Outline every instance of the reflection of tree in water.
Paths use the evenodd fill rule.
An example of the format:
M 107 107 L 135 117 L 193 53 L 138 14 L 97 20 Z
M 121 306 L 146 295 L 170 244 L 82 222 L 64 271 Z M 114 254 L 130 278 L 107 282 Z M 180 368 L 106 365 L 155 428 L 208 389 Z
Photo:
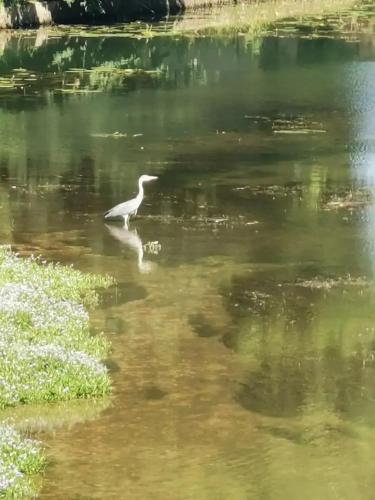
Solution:
M 76 166 L 76 168 L 73 168 L 62 175 L 60 183 L 62 186 L 67 185 L 75 185 L 80 187 L 80 192 L 90 190 L 95 183 L 95 163 L 94 159 L 89 156 L 84 156 Z
M 156 37 L 149 39 L 139 39 L 119 37 L 77 37 L 69 36 L 53 38 L 7 36 L 1 35 L 3 53 L 0 62 L 0 76 L 9 75 L 13 70 L 21 67 L 40 76 L 40 80 L 46 79 L 46 86 L 52 90 L 59 89 L 62 80 L 69 80 L 70 74 L 65 72 L 72 69 L 91 70 L 90 75 L 81 75 L 82 81 L 91 88 L 111 88 L 110 79 L 120 88 L 124 81 L 119 77 L 118 71 L 123 69 L 152 71 L 159 70 L 162 77 L 153 83 L 171 88 L 189 85 L 194 82 L 200 84 L 214 84 L 221 80 L 228 80 L 240 65 L 244 70 L 259 66 L 265 70 L 287 65 L 293 66 L 301 62 L 321 62 L 340 59 L 349 61 L 353 56 L 353 46 L 340 40 L 327 40 L 323 42 L 289 38 L 285 39 L 276 37 L 262 39 L 258 53 L 252 53 L 256 49 L 244 39 L 233 40 L 219 37 L 187 38 Z M 130 88 L 136 88 L 150 82 L 150 79 L 129 79 Z M 114 70 L 104 75 L 100 72 L 104 68 Z M 33 85 L 34 91 L 38 85 Z
M 94 159 L 88 156 L 85 156 L 80 159 L 79 163 L 72 163 L 73 167 L 62 175 L 60 181 L 60 188 L 63 195 L 64 202 L 68 209 L 67 211 L 70 215 L 72 212 L 77 213 L 83 212 L 86 213 L 93 201 L 93 195 L 96 191 L 96 187 L 95 182 L 96 178 L 95 167 L 95 163 Z
M 278 417 L 294 417 L 302 414 L 304 410 L 309 404 L 325 407 L 348 418 L 359 416 L 363 419 L 364 415 L 373 415 L 375 408 L 375 363 L 372 359 L 364 369 L 362 353 L 358 352 L 348 357 L 341 351 L 340 346 L 332 346 L 324 349 L 320 352 L 312 351 L 305 352 L 302 358 L 293 355 L 265 356 L 254 371 L 250 371 L 246 380 L 242 383 L 236 397 L 238 402 L 246 409 L 266 415 Z M 369 418 L 372 423 L 374 418 Z
M 142 153 L 142 161 L 149 162 L 168 160 L 171 168 L 166 177 L 182 184 L 188 177 L 199 176 L 199 180 L 212 178 L 213 173 L 223 180 L 230 169 L 246 176 L 249 167 L 254 168 L 261 164 L 264 172 L 278 161 L 292 162 L 305 161 L 332 146 L 332 138 L 307 141 L 273 141 L 270 151 L 271 131 L 260 138 L 258 129 L 254 130 L 244 118 L 244 92 L 248 92 L 247 79 L 238 78 L 238 71 L 250 77 L 257 74 L 254 87 L 261 96 L 269 79 L 264 71 L 259 72 L 259 62 L 250 45 L 242 41 L 204 38 L 191 40 L 156 37 L 148 41 L 122 38 L 88 38 L 70 37 L 50 39 L 34 49 L 35 40 L 10 38 L 0 63 L 0 76 L 21 67 L 42 77 L 33 84 L 33 94 L 25 96 L 20 89 L 20 98 L 3 99 L 7 110 L 36 110 L 32 121 L 26 116 L 18 117 L 16 126 L 11 113 L 7 113 L 1 127 L 17 126 L 19 131 L 17 149 L 5 139 L 4 149 L 12 151 L 11 170 L 15 168 L 15 157 L 21 155 L 26 141 L 33 156 L 45 155 L 44 133 L 40 133 L 44 119 L 35 107 L 48 104 L 50 130 L 72 133 L 63 149 L 61 133 L 49 134 L 50 164 L 45 163 L 45 176 L 52 172 L 60 175 L 59 166 L 69 162 L 70 151 L 80 148 L 95 157 L 97 165 L 105 168 L 111 177 L 124 175 L 123 159 L 139 161 L 139 146 L 147 145 Z M 70 82 L 76 81 L 77 73 L 64 74 L 70 68 L 97 68 L 101 66 L 113 71 L 94 71 L 79 79 L 91 81 L 94 87 L 103 85 L 104 93 L 89 96 L 49 94 L 49 90 L 61 86 L 61 77 Z M 110 92 L 126 92 L 149 85 L 173 89 L 182 87 L 181 94 L 151 93 L 134 93 L 131 100 L 125 96 L 121 104 L 127 112 L 120 115 Z M 120 73 L 125 69 L 161 70 L 159 76 L 151 78 L 140 75 L 130 78 Z M 299 95 L 311 79 L 311 103 L 322 97 L 313 92 L 313 81 L 310 76 L 308 82 L 303 78 L 292 99 L 304 102 L 304 95 Z M 183 136 L 193 125 L 196 132 L 188 141 L 176 142 L 171 154 L 165 137 Z M 253 99 L 250 93 L 245 113 L 270 112 L 266 104 L 261 111 L 258 104 L 264 100 Z M 117 131 L 129 133 L 127 139 L 93 138 L 96 133 L 113 133 Z M 224 125 L 237 132 L 220 136 L 214 131 Z M 283 94 L 282 100 L 290 107 L 290 95 Z M 312 50 L 320 54 L 323 50 L 312 42 Z M 328 43 L 343 45 L 343 52 L 347 50 L 343 42 L 334 40 Z M 189 86 L 198 87 L 190 92 L 184 94 L 184 89 Z M 132 134 L 143 133 L 142 138 L 133 139 Z M 43 162 L 37 157 L 35 163 L 42 166 Z M 205 124 L 196 118 L 205 116 Z M 208 84 L 211 88 L 209 93 L 204 89 Z M 78 119 L 69 119 L 76 112 Z M 22 157 L 18 164 L 25 164 Z
M 268 416 L 279 417 L 291 417 L 302 416 L 308 407 L 322 408 L 349 419 L 360 418 L 369 423 L 373 421 L 375 394 L 375 371 L 373 315 L 371 308 L 371 290 L 357 285 L 355 281 L 342 284 L 336 280 L 334 289 L 326 288 L 324 279 L 312 283 L 320 288 L 303 287 L 303 281 L 281 283 L 280 276 L 275 279 L 236 280 L 234 288 L 224 294 L 227 298 L 226 307 L 238 327 L 222 336 L 224 344 L 244 357 L 244 362 L 249 366 L 246 377 L 241 380 L 236 396 L 237 401 L 246 409 Z
M 1 158 L 0 161 L 0 182 L 3 183 L 8 181 L 9 179 L 9 159 L 7 158 Z
M 2 157 L 0 160 L 0 234 L 2 238 L 2 243 L 11 243 L 12 222 L 11 217 L 11 209 L 9 199 L 9 187 L 8 183 L 9 179 L 9 159 L 6 157 Z

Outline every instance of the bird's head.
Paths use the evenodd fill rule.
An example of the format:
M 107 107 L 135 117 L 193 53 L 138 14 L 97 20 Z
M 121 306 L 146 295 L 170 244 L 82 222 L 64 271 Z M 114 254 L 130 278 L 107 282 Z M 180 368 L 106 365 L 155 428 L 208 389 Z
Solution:
M 158 179 L 158 177 L 156 176 L 145 175 L 141 175 L 140 179 L 139 177 L 139 182 L 141 183 L 150 181 Z

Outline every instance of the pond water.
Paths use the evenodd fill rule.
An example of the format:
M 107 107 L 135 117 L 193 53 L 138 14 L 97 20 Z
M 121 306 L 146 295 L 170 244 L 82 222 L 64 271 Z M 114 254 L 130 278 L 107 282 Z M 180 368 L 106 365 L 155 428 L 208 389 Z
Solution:
M 114 275 L 119 285 L 104 294 L 102 307 L 92 314 L 93 331 L 104 331 L 114 345 L 109 363 L 115 392 L 110 401 L 76 403 L 57 409 L 22 409 L 29 426 L 50 427 L 39 434 L 47 445 L 50 461 L 40 498 L 67 499 L 323 499 L 373 499 L 375 456 L 375 141 L 375 39 L 370 30 L 349 36 L 297 33 L 271 34 L 252 41 L 245 37 L 125 37 L 119 28 L 118 36 L 60 33 L 0 34 L 0 238 L 24 254 L 37 253 L 87 271 Z M 160 178 L 146 187 L 146 199 L 128 231 L 117 224 L 104 225 L 101 213 L 135 193 L 138 176 L 144 172 Z

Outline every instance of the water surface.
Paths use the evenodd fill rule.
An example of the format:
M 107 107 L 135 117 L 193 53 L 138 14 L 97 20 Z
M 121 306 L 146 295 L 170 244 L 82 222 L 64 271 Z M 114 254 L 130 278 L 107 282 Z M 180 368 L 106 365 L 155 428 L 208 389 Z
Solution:
M 225 499 L 373 499 L 375 456 L 375 324 L 374 301 L 375 214 L 374 210 L 375 38 L 369 33 L 348 37 L 265 36 L 250 43 L 246 37 L 152 37 L 48 36 L 41 31 L 26 37 L 1 35 L 0 78 L 4 78 L 0 93 L 0 239 L 26 254 L 39 253 L 86 271 L 112 274 L 119 286 L 104 295 L 102 307 L 92 314 L 93 331 L 105 331 L 114 346 L 109 363 L 115 392 L 110 403 L 75 405 L 50 418 L 57 429 L 41 431 L 51 459 L 40 498 Z M 133 194 L 139 174 L 159 175 L 159 180 L 146 188 L 146 200 L 128 229 L 103 223 L 102 212 Z M 38 428 L 38 411 L 30 410 L 29 420 Z

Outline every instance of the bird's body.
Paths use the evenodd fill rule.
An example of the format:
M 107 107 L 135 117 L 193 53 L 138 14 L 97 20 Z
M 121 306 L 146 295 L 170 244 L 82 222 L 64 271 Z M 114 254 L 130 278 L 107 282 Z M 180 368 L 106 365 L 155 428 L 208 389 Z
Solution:
M 155 176 L 143 175 L 139 178 L 138 183 L 139 191 L 136 197 L 128 201 L 119 204 L 107 211 L 104 215 L 105 220 L 122 217 L 124 220 L 124 225 L 127 229 L 129 217 L 137 214 L 138 209 L 141 204 L 143 200 L 144 194 L 143 183 L 153 180 L 158 178 Z

